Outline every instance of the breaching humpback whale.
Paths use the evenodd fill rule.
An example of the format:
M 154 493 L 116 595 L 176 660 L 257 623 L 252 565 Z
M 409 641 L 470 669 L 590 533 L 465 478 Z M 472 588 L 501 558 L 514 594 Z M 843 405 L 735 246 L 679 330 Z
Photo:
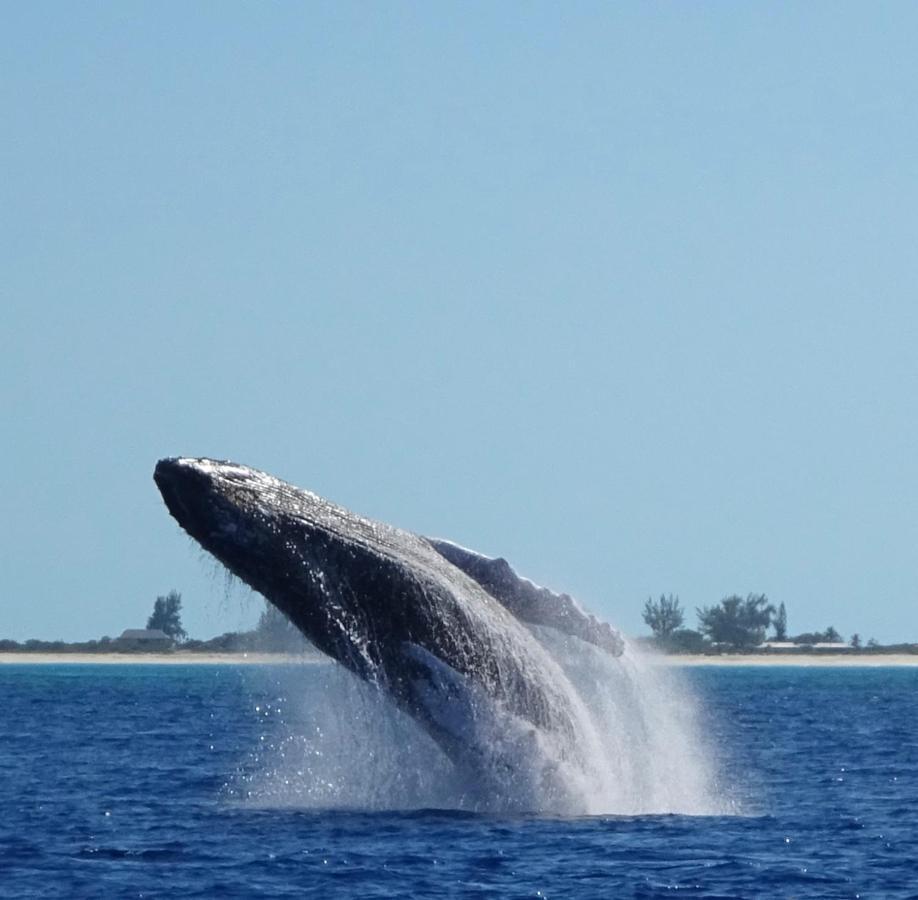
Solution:
M 385 692 L 430 733 L 454 762 L 480 772 L 496 766 L 512 767 L 522 759 L 538 759 L 542 780 L 577 756 L 582 739 L 583 711 L 563 672 L 526 625 L 549 626 L 594 644 L 617 656 L 624 646 L 618 632 L 588 614 L 567 595 L 557 595 L 518 576 L 504 559 L 491 559 L 444 540 L 430 539 L 356 515 L 315 495 L 250 467 L 207 459 L 172 458 L 159 461 L 153 475 L 169 511 L 185 531 L 243 581 L 283 612 L 318 649 Z

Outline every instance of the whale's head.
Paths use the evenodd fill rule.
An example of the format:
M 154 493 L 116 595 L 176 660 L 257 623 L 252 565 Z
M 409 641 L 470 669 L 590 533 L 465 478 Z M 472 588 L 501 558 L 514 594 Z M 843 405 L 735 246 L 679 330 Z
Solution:
M 227 550 L 239 544 L 241 524 L 256 517 L 256 502 L 252 489 L 253 473 L 243 467 L 207 459 L 171 458 L 158 461 L 154 473 L 154 479 L 170 513 L 188 534 L 217 556 L 221 548 Z
M 380 665 L 394 656 L 390 644 L 421 633 L 442 631 L 428 602 L 442 591 L 438 584 L 419 586 L 430 566 L 447 567 L 455 576 L 462 577 L 420 537 L 356 515 L 308 491 L 295 487 L 263 472 L 234 463 L 201 458 L 169 458 L 158 462 L 153 477 L 172 516 L 191 537 L 238 577 L 281 610 L 316 647 L 365 677 L 375 677 Z
M 310 492 L 301 490 L 261 471 L 230 462 L 201 458 L 171 458 L 158 461 L 153 477 L 170 513 L 187 533 L 234 574 L 280 609 L 318 648 L 358 671 L 376 664 L 367 657 L 367 631 L 385 632 L 385 622 L 365 602 L 369 595 L 356 575 L 379 568 L 360 564 L 360 556 L 367 553 L 367 544 L 361 540 L 361 530 L 372 532 L 374 523 L 366 523 Z
M 289 525 L 296 511 L 290 497 L 284 498 L 286 484 L 266 474 L 234 463 L 203 458 L 171 458 L 160 460 L 155 468 L 154 479 L 170 513 L 188 534 L 247 583 L 259 578 L 262 563 L 271 558 L 275 565 L 289 555 L 290 547 L 284 553 L 284 540 L 290 537 Z

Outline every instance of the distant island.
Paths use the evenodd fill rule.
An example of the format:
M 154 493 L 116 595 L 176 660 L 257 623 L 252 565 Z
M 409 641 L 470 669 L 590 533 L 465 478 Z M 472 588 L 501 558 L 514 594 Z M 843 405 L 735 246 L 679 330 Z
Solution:
M 871 656 L 879 654 L 918 654 L 918 644 L 907 642 L 883 645 L 871 637 L 865 643 L 857 632 L 847 641 L 832 625 L 821 631 L 789 635 L 787 610 L 783 602 L 776 607 L 764 594 L 749 593 L 744 597 L 735 594 L 725 597 L 717 605 L 696 608 L 698 630 L 684 627 L 685 612 L 677 595 L 661 595 L 658 601 L 648 597 L 641 616 L 651 630 L 651 636 L 637 638 L 638 642 L 667 655 L 718 656 L 724 655 L 771 656 L 815 655 L 820 656 Z
M 316 655 L 316 651 L 282 613 L 267 603 L 255 628 L 248 631 L 228 632 L 206 640 L 201 640 L 188 637 L 181 623 L 182 594 L 174 590 L 165 595 L 157 597 L 145 628 L 127 628 L 117 637 L 104 636 L 99 639 L 79 642 L 53 641 L 32 639 L 21 642 L 0 638 L 0 654 L 53 654 L 57 655 L 162 654 L 203 655 L 252 654 Z
M 872 639 L 862 642 L 856 633 L 848 642 L 831 626 L 824 631 L 804 633 L 792 636 L 787 635 L 787 614 L 783 603 L 776 609 L 764 595 L 749 594 L 745 599 L 733 594 L 716 606 L 698 609 L 699 631 L 683 628 L 684 612 L 677 596 L 661 596 L 659 600 L 647 599 L 642 615 L 653 634 L 634 638 L 636 646 L 679 660 L 755 658 L 762 662 L 769 658 L 790 661 L 796 657 L 812 659 L 840 659 L 885 656 L 918 657 L 918 643 L 904 642 L 884 645 Z M 181 624 L 181 594 L 174 590 L 157 598 L 145 628 L 125 628 L 119 636 L 79 642 L 0 639 L 0 655 L 102 656 L 113 655 L 200 657 L 284 656 L 318 658 L 320 654 L 279 610 L 267 603 L 253 630 L 225 633 L 205 640 L 189 638 Z M 769 627 L 775 633 L 766 639 Z

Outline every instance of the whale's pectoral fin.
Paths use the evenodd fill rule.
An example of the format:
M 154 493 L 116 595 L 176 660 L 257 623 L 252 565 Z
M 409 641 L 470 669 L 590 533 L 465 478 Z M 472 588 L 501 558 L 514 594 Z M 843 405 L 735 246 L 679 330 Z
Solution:
M 422 647 L 411 642 L 404 642 L 401 646 L 410 680 L 409 689 L 415 713 L 423 717 L 431 732 L 448 751 L 461 746 L 465 755 L 472 757 L 481 753 L 482 715 L 492 709 L 481 689 L 461 673 Z
M 469 703 L 469 681 L 458 671 L 419 645 L 407 641 L 402 644 L 403 655 L 411 662 L 405 669 L 410 671 L 415 689 L 436 694 L 439 699 L 463 703 Z
M 595 645 L 614 656 L 620 656 L 624 648 L 624 641 L 620 633 L 582 608 L 573 598 L 566 594 L 557 594 L 518 575 L 505 559 L 487 557 L 445 540 L 425 538 L 428 543 L 449 562 L 474 580 L 509 611 L 521 621 L 532 625 L 547 626 Z
M 411 693 L 418 712 L 423 716 L 431 733 L 451 756 L 480 779 L 504 777 L 527 765 L 534 770 L 545 765 L 540 756 L 539 733 L 530 722 L 501 710 L 479 685 L 424 648 L 411 642 L 404 642 L 401 646 L 411 674 Z

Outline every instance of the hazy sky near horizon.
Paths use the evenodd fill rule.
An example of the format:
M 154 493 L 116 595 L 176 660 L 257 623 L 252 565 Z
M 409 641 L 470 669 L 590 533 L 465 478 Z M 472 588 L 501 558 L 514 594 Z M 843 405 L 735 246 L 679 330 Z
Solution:
M 762 592 L 787 606 L 791 633 L 834 625 L 845 635 L 918 641 L 918 280 L 918 6 L 904 3 L 722 4 L 354 4 L 7 3 L 0 32 L 2 116 L 0 397 L 3 405 L 0 637 L 86 639 L 143 625 L 157 593 L 182 591 L 188 631 L 202 638 L 252 622 L 260 604 L 225 599 L 223 579 L 169 518 L 150 477 L 159 456 L 214 455 L 263 468 L 367 515 L 506 557 L 522 574 L 572 594 L 631 634 L 645 632 L 639 611 L 648 594 L 677 593 L 689 611 L 733 593 Z

